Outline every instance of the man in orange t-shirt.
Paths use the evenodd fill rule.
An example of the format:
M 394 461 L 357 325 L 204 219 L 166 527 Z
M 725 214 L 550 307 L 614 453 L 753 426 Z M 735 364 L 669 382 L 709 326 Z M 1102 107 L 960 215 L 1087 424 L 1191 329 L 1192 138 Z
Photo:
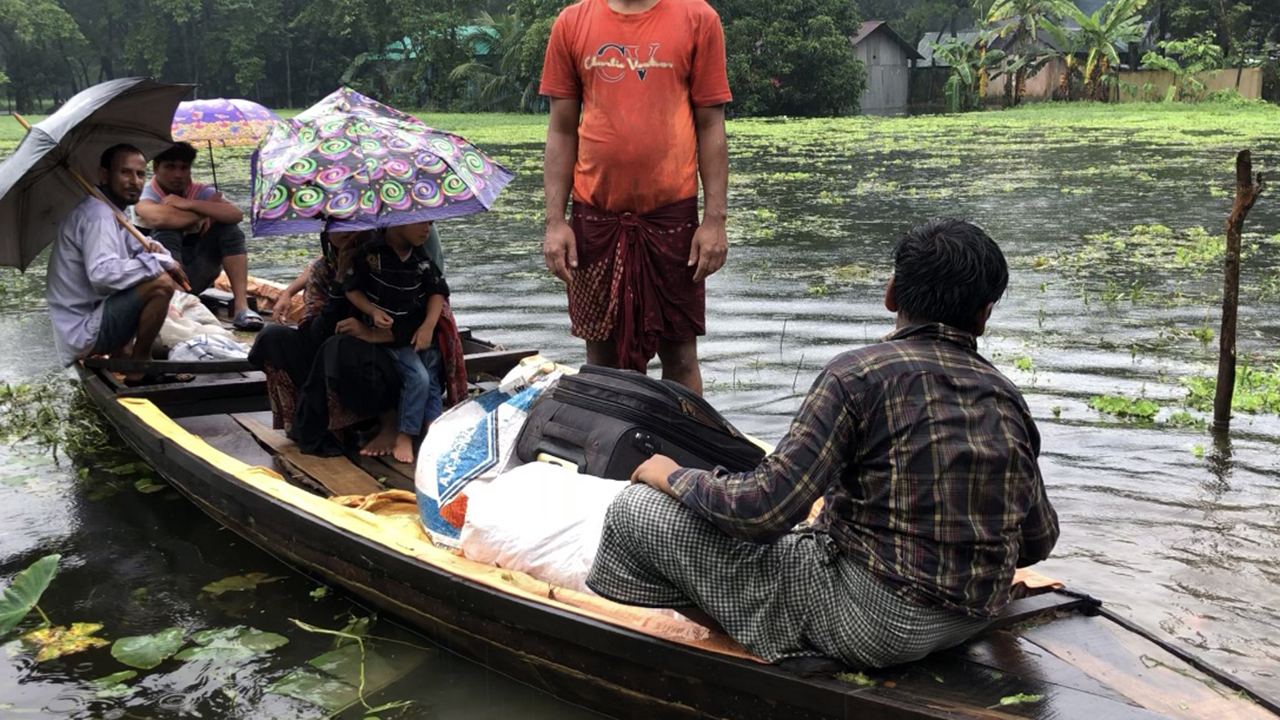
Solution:
M 722 267 L 728 250 L 725 231 L 728 164 L 723 105 L 731 100 L 727 79 L 723 33 L 717 13 L 703 0 L 583 0 L 562 10 L 553 27 L 546 54 L 540 92 L 552 99 L 544 171 L 546 209 L 544 255 L 548 268 L 567 284 L 573 335 L 586 339 L 588 363 L 643 370 L 656 352 L 665 377 L 702 392 L 696 337 L 705 334 L 705 278 Z M 699 174 L 704 192 L 704 217 L 698 222 L 697 198 Z M 572 188 L 572 223 L 564 218 Z

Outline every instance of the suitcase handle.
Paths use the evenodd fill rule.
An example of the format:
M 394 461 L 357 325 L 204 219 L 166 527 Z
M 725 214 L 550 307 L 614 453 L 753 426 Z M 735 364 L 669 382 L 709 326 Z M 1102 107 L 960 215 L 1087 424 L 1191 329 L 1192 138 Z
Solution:
M 585 451 L 589 443 L 589 434 L 585 431 L 579 430 L 548 419 L 542 426 L 542 433 L 546 437 L 565 441 Z
M 537 461 L 550 462 L 574 469 L 579 473 L 586 473 L 587 459 L 585 454 L 579 447 L 566 445 L 554 438 L 544 436 L 534 449 L 534 456 Z

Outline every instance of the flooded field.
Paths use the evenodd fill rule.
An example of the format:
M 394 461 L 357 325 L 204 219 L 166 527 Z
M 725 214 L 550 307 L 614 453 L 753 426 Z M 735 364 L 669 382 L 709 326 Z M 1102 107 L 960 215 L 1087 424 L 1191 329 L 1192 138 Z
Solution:
M 893 243 L 906 229 L 931 216 L 955 216 L 981 223 L 1002 246 L 1013 267 L 1008 295 L 997 307 L 979 349 L 1022 387 L 1043 434 L 1042 470 L 1064 532 L 1053 558 L 1037 569 L 1104 600 L 1143 627 L 1280 696 L 1280 306 L 1280 194 L 1266 192 L 1246 225 L 1239 351 L 1248 364 L 1230 442 L 1216 444 L 1205 427 L 1217 351 L 1224 222 L 1230 209 L 1236 150 L 1252 148 L 1257 168 L 1271 174 L 1280 164 L 1280 108 L 1251 105 L 1046 107 L 956 117 L 732 122 L 729 265 L 708 281 L 708 335 L 700 345 L 708 398 L 742 429 L 776 442 L 822 364 L 845 349 L 876 341 L 893 328 L 882 302 Z M 308 662 L 334 651 L 336 637 L 305 630 L 291 620 L 350 634 L 368 613 L 294 572 L 213 523 L 127 458 L 78 469 L 26 443 L 0 451 L 0 578 L 6 580 L 45 554 L 61 553 L 61 567 L 40 607 L 55 625 L 102 623 L 95 636 L 110 640 L 179 628 L 186 649 L 220 629 L 238 651 L 194 653 L 135 670 L 101 647 L 41 662 L 9 632 L 0 674 L 0 715 L 87 717 L 324 717 L 354 702 L 342 717 L 362 717 L 368 708 L 337 687 L 330 698 L 307 684 L 333 680 Z M 518 173 L 492 214 L 440 224 L 455 312 L 477 335 L 574 363 L 584 360 L 582 345 L 569 336 L 564 294 L 541 261 L 541 122 L 540 118 L 433 116 L 427 121 L 466 135 Z M 408 681 L 385 672 L 367 706 L 411 702 L 374 713 L 381 717 L 568 717 L 588 715 L 430 647 L 426 641 L 379 619 L 367 647 L 397 669 L 414 668 Z M 43 379 L 55 364 L 39 263 L 26 276 L 0 270 L 0 381 L 19 383 Z M 250 262 L 254 273 L 287 282 L 316 251 L 314 237 L 252 240 Z M 218 175 L 229 198 L 248 206 L 247 154 L 220 150 Z

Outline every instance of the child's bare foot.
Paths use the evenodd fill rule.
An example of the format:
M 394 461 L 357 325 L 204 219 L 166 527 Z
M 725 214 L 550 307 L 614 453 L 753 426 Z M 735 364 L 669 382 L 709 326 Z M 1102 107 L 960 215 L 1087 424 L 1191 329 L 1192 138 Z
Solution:
M 399 461 L 405 463 L 411 463 L 414 461 L 413 442 L 413 437 L 405 433 L 399 433 L 395 439 L 394 444 L 393 456 Z

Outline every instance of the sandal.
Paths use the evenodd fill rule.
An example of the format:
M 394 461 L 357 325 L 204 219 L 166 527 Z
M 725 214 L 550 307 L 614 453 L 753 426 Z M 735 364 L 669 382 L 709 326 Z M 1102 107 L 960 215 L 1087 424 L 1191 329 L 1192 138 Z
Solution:
M 257 332 L 263 329 L 264 325 L 264 320 L 258 313 L 250 309 L 245 309 L 236 315 L 233 321 L 233 327 L 238 330 L 250 332 Z
M 123 384 L 128 387 L 141 387 L 154 385 L 187 383 L 195 380 L 195 375 L 191 373 L 175 373 L 171 374 L 155 373 L 146 373 L 142 377 L 131 379 L 123 379 Z

